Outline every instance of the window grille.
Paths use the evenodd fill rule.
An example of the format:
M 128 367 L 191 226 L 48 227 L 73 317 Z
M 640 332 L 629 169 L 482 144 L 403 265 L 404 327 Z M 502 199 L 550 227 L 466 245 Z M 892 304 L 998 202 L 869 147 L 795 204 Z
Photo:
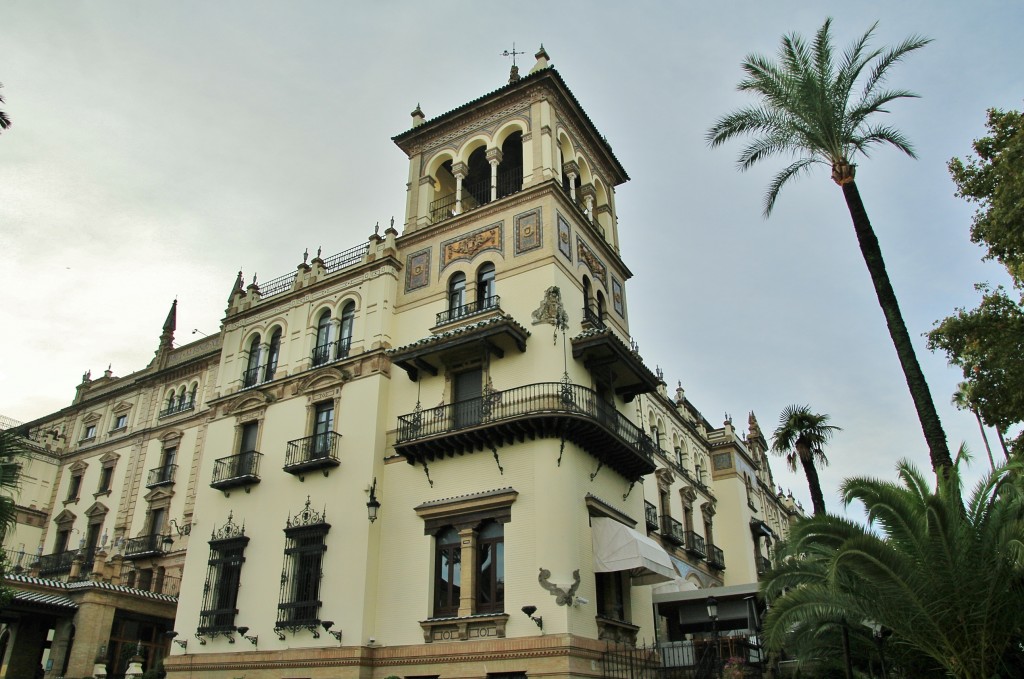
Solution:
M 310 501 L 308 497 L 304 507 L 297 515 L 288 517 L 285 530 L 286 541 L 276 628 L 294 631 L 300 629 L 316 630 L 320 623 L 319 614 L 321 603 L 319 598 L 323 556 L 326 551 L 325 539 L 330 527 L 325 518 L 325 511 L 319 512 L 310 508 Z
M 211 535 L 207 577 L 204 586 L 203 606 L 200 615 L 199 633 L 205 635 L 234 632 L 237 601 L 242 566 L 245 560 L 243 554 L 250 537 L 245 536 L 244 524 L 240 526 L 233 521 L 233 516 L 230 512 L 227 522 L 220 528 L 213 531 Z

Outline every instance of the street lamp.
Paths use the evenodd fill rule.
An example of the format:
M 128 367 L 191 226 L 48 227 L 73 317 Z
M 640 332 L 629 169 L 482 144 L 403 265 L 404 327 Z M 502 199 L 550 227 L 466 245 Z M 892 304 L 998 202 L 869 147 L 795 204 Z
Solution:
M 722 668 L 719 638 L 718 624 L 718 600 L 713 596 L 709 596 L 706 602 L 707 612 L 712 624 L 712 635 L 715 648 L 715 655 L 714 659 L 715 665 L 715 675 L 720 679 Z

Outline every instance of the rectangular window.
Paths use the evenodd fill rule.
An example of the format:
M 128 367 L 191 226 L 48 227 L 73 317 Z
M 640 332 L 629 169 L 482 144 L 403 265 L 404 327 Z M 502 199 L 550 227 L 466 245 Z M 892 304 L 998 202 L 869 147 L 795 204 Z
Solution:
M 611 572 L 609 573 L 595 573 L 597 591 L 596 595 L 597 603 L 597 611 L 599 616 L 623 622 L 629 622 L 626 613 L 626 606 L 625 591 L 623 585 L 623 574 L 619 572 Z
M 66 501 L 70 501 L 77 500 L 79 497 L 82 479 L 82 473 L 71 475 Z
M 459 534 L 454 528 L 450 526 L 439 532 L 436 539 L 434 597 L 435 601 L 434 610 L 434 617 L 453 617 L 458 615 L 461 592 L 461 542 Z
M 243 553 L 250 537 L 241 535 L 236 537 L 209 541 L 210 551 L 207 576 L 204 588 L 204 597 L 200 620 L 200 633 L 234 630 L 241 570 L 245 560 Z
M 248 422 L 242 426 L 241 432 L 239 453 L 253 452 L 257 450 L 258 432 L 258 422 Z
M 101 470 L 101 475 L 99 484 L 97 489 L 97 493 L 106 493 L 111 491 L 112 476 L 114 469 L 114 465 L 105 465 Z
M 117 415 L 115 419 L 113 430 L 118 431 L 125 429 L 127 426 L 127 415 L 123 414 L 121 415 Z
M 319 596 L 323 556 L 326 550 L 325 539 L 330 527 L 327 523 L 308 524 L 285 529 L 286 537 L 285 560 L 282 575 L 277 624 L 277 628 L 297 628 L 320 624 L 319 613 L 321 603 Z
M 453 384 L 454 424 L 456 428 L 471 426 L 480 423 L 482 412 L 482 396 L 483 378 L 482 369 L 479 368 L 455 374 Z
M 89 425 L 85 427 L 85 432 L 82 440 L 87 440 L 94 439 L 96 435 L 96 425 Z
M 331 435 L 334 429 L 334 406 L 333 401 L 320 403 L 315 406 L 313 439 L 311 451 L 311 458 L 324 457 L 330 453 L 331 445 Z

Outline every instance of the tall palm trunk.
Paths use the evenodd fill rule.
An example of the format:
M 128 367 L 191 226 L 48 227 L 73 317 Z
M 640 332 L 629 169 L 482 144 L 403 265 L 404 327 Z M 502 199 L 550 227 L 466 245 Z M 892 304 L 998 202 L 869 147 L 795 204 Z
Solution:
M 944 477 L 953 466 L 945 435 L 924 376 L 919 364 L 886 269 L 878 241 L 872 228 L 855 182 L 851 179 L 841 184 L 863 257 L 871 278 L 910 391 L 929 450 L 932 467 L 936 474 Z
M 817 471 L 814 463 L 811 449 L 809 445 L 797 441 L 796 447 L 803 470 L 807 479 L 813 508 L 813 514 L 816 516 L 824 515 L 826 512 L 825 504 Z
M 975 408 L 971 408 L 976 417 L 990 463 L 992 469 L 995 470 L 994 456 L 993 458 L 991 447 L 989 443 L 979 411 Z
M 1001 427 L 997 425 L 996 429 L 998 437 L 1006 459 L 1009 460 L 1010 456 L 1003 431 Z

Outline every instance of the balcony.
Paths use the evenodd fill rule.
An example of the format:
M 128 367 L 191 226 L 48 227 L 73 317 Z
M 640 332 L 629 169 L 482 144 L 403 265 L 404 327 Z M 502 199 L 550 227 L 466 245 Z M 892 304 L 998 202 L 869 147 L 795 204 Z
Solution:
M 755 564 L 757 569 L 757 573 L 759 576 L 763 576 L 771 570 L 771 562 L 768 558 L 758 555 L 755 558 Z
M 285 464 L 283 468 L 285 472 L 301 476 L 310 471 L 322 470 L 326 477 L 328 470 L 341 464 L 338 458 L 341 438 L 341 434 L 331 433 L 317 434 L 290 441 L 287 445 Z
M 573 442 L 632 482 L 656 470 L 653 458 L 654 446 L 649 436 L 588 388 L 569 383 L 537 383 L 502 391 L 493 391 L 481 397 L 399 416 L 395 450 L 411 464 L 422 463 L 537 438 L 555 438 Z
M 643 362 L 634 346 L 627 346 L 610 328 L 603 326 L 591 327 L 571 339 L 573 358 L 583 361 L 588 370 L 599 370 L 615 375 L 614 390 L 627 402 L 632 401 L 638 394 L 655 392 L 661 380 Z
M 458 321 L 460 321 L 480 315 L 488 311 L 500 311 L 500 298 L 497 294 L 477 301 L 438 313 L 436 317 L 435 327 Z
M 66 580 L 76 555 L 81 554 L 81 561 L 86 569 L 91 570 L 95 550 L 67 550 L 38 557 L 39 569 L 39 577 L 50 579 Z M 28 563 L 22 564 L 27 567 Z
M 351 345 L 351 337 L 343 337 L 338 340 L 314 347 L 312 355 L 312 365 L 315 367 L 327 364 L 334 361 L 343 359 L 349 356 Z
M 707 554 L 705 543 L 705 538 L 693 531 L 684 531 L 684 547 L 687 552 L 699 558 L 704 558 Z
M 662 516 L 662 526 L 661 533 L 663 541 L 668 542 L 677 546 L 682 546 L 685 541 L 684 536 L 685 532 L 680 522 L 668 516 Z
M 171 540 L 170 535 L 154 534 L 150 534 L 128 539 L 124 544 L 124 559 L 131 560 L 160 556 L 165 552 L 165 541 L 170 544 Z
M 262 454 L 256 451 L 249 451 L 215 460 L 213 476 L 210 486 L 215 489 L 226 490 L 231 488 L 256 484 L 260 483 L 259 468 Z
M 589 324 L 591 327 L 601 329 L 605 327 L 602 313 L 592 308 L 588 305 L 583 307 L 583 319 L 584 323 Z
M 169 464 L 149 470 L 146 487 L 151 488 L 173 484 L 176 471 L 178 465 L 173 464 Z
M 266 371 L 266 365 L 259 365 L 247 369 L 243 372 L 242 383 L 242 388 L 250 388 L 255 386 L 261 382 L 260 376 Z M 270 372 L 263 381 L 269 381 L 272 377 L 273 371 L 271 370 Z
M 464 182 L 462 186 L 462 213 L 491 202 L 491 179 L 488 175 L 480 179 L 470 182 Z M 506 169 L 499 167 L 499 174 L 496 181 L 496 196 L 500 199 L 518 192 L 522 189 L 523 173 L 521 166 L 513 166 Z M 429 215 L 430 223 L 434 224 L 452 217 L 456 214 L 457 194 L 453 192 L 432 201 L 429 206 Z
M 168 404 L 169 405 L 158 413 L 158 418 L 162 418 L 180 413 L 194 410 L 195 406 L 194 400 L 191 400 Z
M 657 531 L 659 526 L 657 510 L 654 504 L 645 501 L 645 519 L 648 532 Z
M 712 544 L 708 544 L 708 554 L 707 559 L 708 565 L 712 568 L 720 571 L 725 569 L 724 554 L 723 550 Z

